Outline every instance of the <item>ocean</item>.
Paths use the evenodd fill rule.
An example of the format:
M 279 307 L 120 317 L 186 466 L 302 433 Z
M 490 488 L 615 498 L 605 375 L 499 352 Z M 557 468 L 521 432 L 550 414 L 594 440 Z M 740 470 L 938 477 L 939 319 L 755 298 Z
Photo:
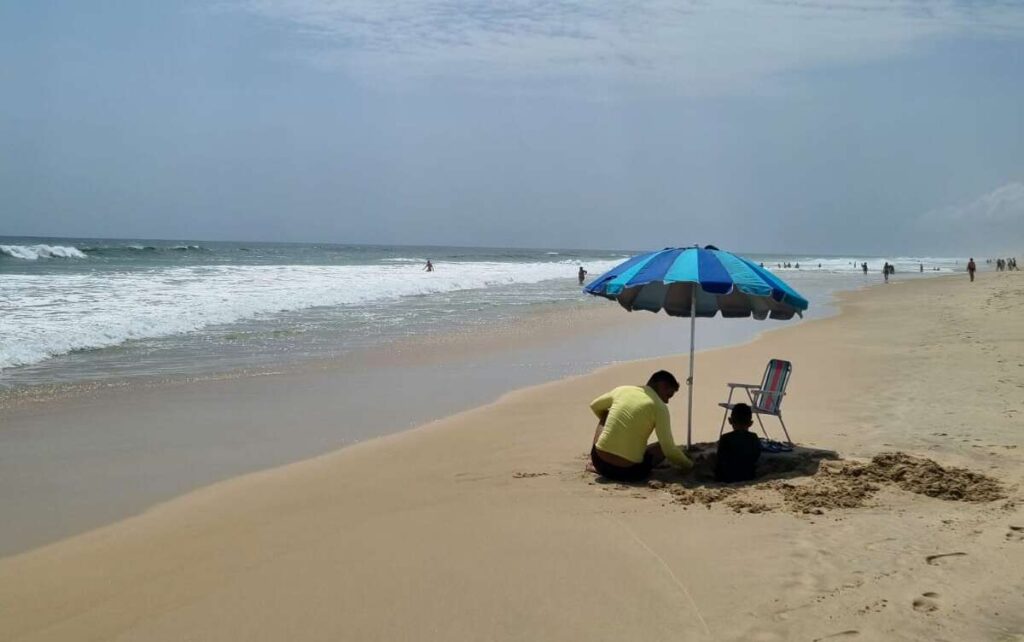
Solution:
M 523 315 L 560 306 L 609 305 L 581 293 L 575 274 L 581 264 L 594 278 L 635 252 L 622 250 L 520 249 L 97 239 L 0 237 L 0 387 L 9 391 L 24 387 L 121 379 L 191 377 L 236 371 L 254 371 L 316 359 L 341 359 L 354 350 L 384 349 L 396 341 L 439 333 L 499 326 Z M 880 265 L 887 260 L 896 265 L 897 278 L 916 278 L 923 263 L 928 276 L 961 268 L 964 258 L 783 255 L 748 254 L 773 269 L 811 300 L 811 316 L 824 312 L 832 292 L 880 281 Z M 863 276 L 859 263 L 867 262 L 872 273 Z M 436 271 L 423 270 L 429 258 Z

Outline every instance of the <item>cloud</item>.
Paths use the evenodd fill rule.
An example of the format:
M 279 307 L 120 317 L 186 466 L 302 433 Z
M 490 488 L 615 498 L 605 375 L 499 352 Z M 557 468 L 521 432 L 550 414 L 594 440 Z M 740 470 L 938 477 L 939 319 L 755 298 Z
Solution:
M 968 203 L 935 209 L 927 213 L 924 218 L 931 223 L 956 223 L 989 224 L 1018 223 L 1024 231 L 1024 182 L 1011 182 L 983 195 Z
M 948 239 L 948 243 L 972 244 L 985 250 L 1018 252 L 1024 249 L 1024 183 L 1014 181 L 997 188 L 969 202 L 935 209 L 924 214 L 917 223 L 921 233 L 931 237 L 940 236 Z
M 702 94 L 727 92 L 788 71 L 886 58 L 930 39 L 950 35 L 985 35 L 989 37 L 1021 37 L 1024 33 L 1024 3 L 988 2 L 974 4 L 957 0 L 848 0 L 844 2 L 765 0 L 648 0 L 509 0 L 499 3 L 480 0 L 232 0 L 226 6 L 289 25 L 302 40 L 301 48 L 290 54 L 317 66 L 380 78 L 446 77 L 506 80 L 510 77 L 543 80 L 585 80 L 652 83 L 673 91 Z

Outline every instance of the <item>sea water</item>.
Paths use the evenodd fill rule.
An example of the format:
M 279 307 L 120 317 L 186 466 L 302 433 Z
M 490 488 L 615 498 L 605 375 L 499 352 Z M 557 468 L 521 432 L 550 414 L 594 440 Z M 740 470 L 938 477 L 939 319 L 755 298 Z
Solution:
M 530 312 L 560 306 L 609 305 L 582 293 L 576 278 L 580 265 L 589 271 L 588 281 L 634 253 L 626 250 L 519 249 L 49 238 L 0 237 L 0 389 L 123 378 L 185 376 L 270 367 L 309 359 L 340 358 L 354 350 L 383 349 L 396 340 L 471 327 L 496 325 Z M 897 267 L 897 278 L 918 277 L 923 263 L 926 276 L 962 269 L 964 258 L 764 255 L 747 255 L 776 272 L 811 300 L 810 316 L 827 312 L 831 293 L 881 280 L 880 267 L 886 259 Z M 611 352 L 594 363 L 625 357 Z M 868 262 L 869 276 L 861 274 L 861 262 Z M 433 262 L 434 272 L 424 270 L 427 259 Z

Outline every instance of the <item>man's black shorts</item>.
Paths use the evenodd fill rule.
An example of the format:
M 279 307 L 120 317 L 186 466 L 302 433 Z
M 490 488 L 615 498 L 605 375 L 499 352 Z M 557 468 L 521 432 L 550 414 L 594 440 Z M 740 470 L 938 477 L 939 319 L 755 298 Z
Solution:
M 627 467 L 616 466 L 605 461 L 598 456 L 595 445 L 591 451 L 591 460 L 594 467 L 601 476 L 617 481 L 628 482 L 640 481 L 645 479 L 649 476 L 654 464 L 650 452 L 645 452 L 643 461 Z

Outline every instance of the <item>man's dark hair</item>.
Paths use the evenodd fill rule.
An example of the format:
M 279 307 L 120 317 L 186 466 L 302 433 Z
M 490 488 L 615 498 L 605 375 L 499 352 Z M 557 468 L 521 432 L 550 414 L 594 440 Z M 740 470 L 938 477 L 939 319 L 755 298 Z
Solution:
M 733 406 L 731 415 L 731 419 L 737 423 L 746 424 L 752 422 L 752 412 L 750 406 L 744 403 L 738 403 Z
M 658 383 L 667 383 L 674 387 L 677 391 L 680 387 L 680 384 L 670 372 L 664 370 L 660 370 L 652 374 L 647 383 L 648 386 L 653 386 Z

